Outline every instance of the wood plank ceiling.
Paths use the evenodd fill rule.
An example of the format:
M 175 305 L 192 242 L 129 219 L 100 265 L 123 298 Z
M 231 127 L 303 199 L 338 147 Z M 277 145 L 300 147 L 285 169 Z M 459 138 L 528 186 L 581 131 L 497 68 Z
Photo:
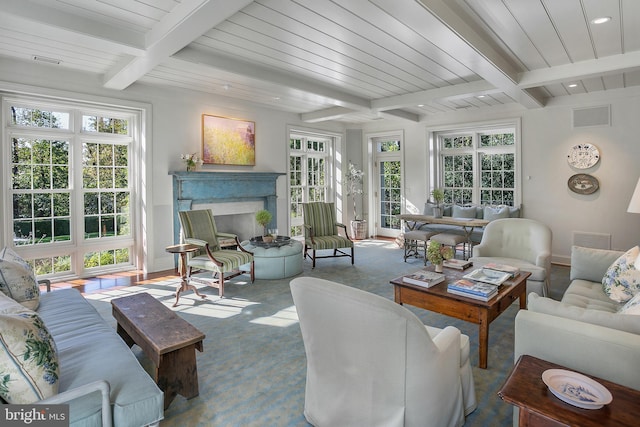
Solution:
M 640 1 L 631 0 L 247 0 L 0 0 L 0 60 L 32 61 L 36 58 L 50 66 L 65 67 L 99 75 L 105 87 L 117 91 L 138 83 L 162 86 L 175 86 L 254 102 L 263 106 L 296 113 L 306 122 L 330 120 L 358 123 L 389 117 L 418 121 L 427 116 L 462 109 L 478 109 L 502 106 L 524 109 L 542 108 L 555 98 L 640 86 Z M 593 24 L 593 18 L 609 17 L 605 24 Z M 11 76 L 0 76 L 0 80 L 11 81 Z

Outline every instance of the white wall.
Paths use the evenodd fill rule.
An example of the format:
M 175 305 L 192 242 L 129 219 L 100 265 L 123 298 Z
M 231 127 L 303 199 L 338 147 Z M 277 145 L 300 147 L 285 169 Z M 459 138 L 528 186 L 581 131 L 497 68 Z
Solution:
M 640 243 L 640 215 L 625 212 L 640 172 L 640 121 L 637 114 L 640 109 L 640 89 L 626 89 L 563 99 L 541 109 L 523 111 L 501 107 L 481 113 L 473 112 L 461 112 L 429 118 L 418 124 L 376 122 L 364 127 L 364 134 L 386 130 L 405 129 L 405 170 L 407 211 L 414 205 L 420 210 L 427 198 L 428 154 L 427 139 L 428 129 L 450 125 L 452 129 L 461 124 L 521 117 L 522 129 L 522 203 L 524 216 L 549 224 L 553 232 L 553 259 L 557 262 L 569 262 L 574 231 L 611 234 L 611 244 L 614 249 L 625 250 Z M 572 108 L 611 104 L 611 126 L 572 128 Z M 575 170 L 568 165 L 566 157 L 570 147 L 581 142 L 594 143 L 600 150 L 601 160 L 595 167 L 585 170 Z M 569 177 L 577 173 L 589 173 L 600 181 L 600 190 L 592 195 L 580 195 L 568 190 L 567 183 Z
M 168 173 L 174 170 L 185 170 L 180 158 L 181 153 L 201 153 L 201 117 L 203 113 L 249 120 L 256 122 L 256 167 L 249 167 L 204 165 L 202 170 L 234 171 L 287 172 L 288 162 L 287 152 L 288 143 L 287 126 L 291 125 L 343 134 L 344 126 L 339 123 L 324 123 L 309 125 L 299 121 L 299 115 L 260 107 L 225 97 L 174 88 L 162 88 L 141 84 L 135 84 L 122 91 L 107 90 L 102 88 L 98 77 L 51 66 L 15 61 L 0 61 L 0 94 L 9 91 L 67 97 L 84 101 L 133 103 L 151 108 L 151 127 L 148 137 L 150 141 L 150 162 L 145 179 L 149 193 L 143 203 L 149 208 L 144 219 L 147 243 L 147 267 L 150 272 L 174 268 L 173 255 L 166 253 L 164 248 L 173 243 L 172 194 L 172 178 Z M 278 205 L 278 229 L 287 230 L 287 185 L 286 176 L 281 176 L 277 182 Z

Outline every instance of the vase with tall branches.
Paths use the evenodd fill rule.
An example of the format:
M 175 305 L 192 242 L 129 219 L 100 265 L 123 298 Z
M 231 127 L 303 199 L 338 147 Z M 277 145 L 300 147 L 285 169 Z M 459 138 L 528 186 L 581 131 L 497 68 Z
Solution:
M 348 169 L 346 176 L 346 181 L 347 191 L 346 195 L 352 197 L 353 205 L 353 216 L 354 220 L 358 220 L 356 199 L 355 195 L 360 194 L 364 192 L 362 188 L 364 173 L 362 170 L 356 168 L 356 167 L 353 163 L 349 162 Z

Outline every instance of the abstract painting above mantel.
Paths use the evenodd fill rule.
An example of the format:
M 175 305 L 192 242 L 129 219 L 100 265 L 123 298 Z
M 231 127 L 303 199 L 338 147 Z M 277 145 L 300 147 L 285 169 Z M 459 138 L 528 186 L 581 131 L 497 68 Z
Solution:
M 255 165 L 255 122 L 237 119 L 202 114 L 202 134 L 203 154 L 202 159 L 205 164 L 236 165 L 251 166 Z

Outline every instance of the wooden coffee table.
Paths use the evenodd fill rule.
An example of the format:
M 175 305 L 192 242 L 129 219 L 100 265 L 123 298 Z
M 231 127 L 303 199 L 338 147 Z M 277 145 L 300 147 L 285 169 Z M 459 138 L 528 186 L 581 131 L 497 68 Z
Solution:
M 613 398 L 612 402 L 599 409 L 582 409 L 566 403 L 554 396 L 542 380 L 542 373 L 548 369 L 568 369 L 562 366 L 527 355 L 522 355 L 516 364 L 498 394 L 504 401 L 520 408 L 519 415 L 519 426 L 539 427 L 564 426 L 598 427 L 609 426 L 638 426 L 638 402 L 640 398 L 640 391 L 631 389 L 609 381 L 587 375 L 608 389 Z
M 473 267 L 463 271 L 445 268 L 446 281 L 429 288 L 404 283 L 401 276 L 390 281 L 394 288 L 394 300 L 399 304 L 407 304 L 477 324 L 479 325 L 479 368 L 487 369 L 489 328 L 489 324 L 508 308 L 516 299 L 520 299 L 520 309 L 526 309 L 526 279 L 532 274 L 528 272 L 522 272 L 517 276 L 501 286 L 498 295 L 486 302 L 450 293 L 447 290 L 447 284 L 452 282 L 473 271 Z M 433 266 L 424 268 L 433 272 Z
M 148 293 L 139 293 L 111 300 L 112 313 L 117 322 L 117 332 L 130 347 L 134 344 L 138 345 L 153 362 L 156 368 L 154 378 L 158 386 L 164 393 L 164 409 L 168 407 L 178 393 L 188 399 L 196 397 L 199 393 L 197 369 L 195 353 L 196 349 L 202 352 L 205 334 L 180 317 Z

